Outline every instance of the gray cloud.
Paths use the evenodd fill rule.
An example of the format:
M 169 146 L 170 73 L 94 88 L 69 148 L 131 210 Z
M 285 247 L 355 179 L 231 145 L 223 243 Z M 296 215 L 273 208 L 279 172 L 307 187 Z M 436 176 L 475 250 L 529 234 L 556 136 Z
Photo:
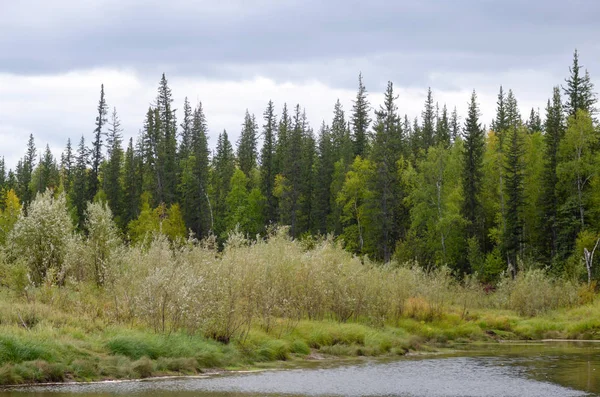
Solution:
M 16 73 L 43 73 L 95 67 L 132 67 L 145 73 L 167 72 L 221 78 L 247 78 L 268 68 L 276 79 L 306 78 L 298 66 L 311 65 L 316 77 L 338 85 L 354 85 L 357 69 L 364 69 L 365 75 L 377 74 L 377 79 L 393 79 L 400 84 L 418 84 L 426 81 L 430 71 L 493 72 L 512 68 L 553 67 L 576 47 L 592 55 L 599 32 L 600 4 L 596 0 L 565 1 L 474 0 L 438 1 L 318 1 L 279 1 L 273 0 L 251 1 L 132 1 L 98 0 L 93 8 L 86 2 L 63 0 L 48 2 L 41 0 L 26 0 L 2 7 L 0 23 L 11 34 L 0 37 L 0 70 Z M 326 64 L 332 62 L 345 63 L 348 70 L 332 76 Z
M 278 0 L 168 0 L 53 0 L 0 1 L 0 137 L 15 137 L 5 149 L 10 151 L 12 166 L 21 155 L 29 132 L 34 133 L 40 147 L 48 141 L 53 148 L 63 147 L 68 136 L 75 142 L 83 134 L 90 138 L 99 85 L 105 83 L 110 104 L 118 107 L 128 136 L 135 136 L 142 123 L 145 108 L 154 98 L 160 73 L 167 72 L 179 109 L 184 96 L 204 101 L 212 136 L 226 127 L 235 141 L 246 108 L 260 116 L 267 101 L 274 98 L 279 108 L 284 101 L 305 105 L 313 127 L 330 117 L 335 98 L 340 98 L 348 111 L 354 94 L 358 71 L 362 71 L 375 108 L 389 79 L 400 92 L 399 109 L 413 118 L 420 113 L 427 86 L 433 87 L 435 99 L 464 111 L 472 87 L 478 91 L 485 123 L 492 117 L 497 89 L 500 84 L 514 89 L 524 114 L 530 106 L 543 107 L 553 85 L 560 84 L 567 75 L 574 47 L 580 49 L 582 62 L 594 79 L 600 75 L 600 24 L 600 3 L 595 0 L 528 0 L 455 0 L 403 1 L 381 0 Z

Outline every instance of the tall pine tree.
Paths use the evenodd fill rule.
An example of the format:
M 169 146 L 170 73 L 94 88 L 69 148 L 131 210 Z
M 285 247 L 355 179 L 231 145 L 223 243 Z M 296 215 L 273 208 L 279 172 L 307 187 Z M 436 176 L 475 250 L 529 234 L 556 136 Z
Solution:
M 370 106 L 367 96 L 367 92 L 363 83 L 362 72 L 359 76 L 359 85 L 357 95 L 353 105 L 352 121 L 353 131 L 352 137 L 354 145 L 354 155 L 364 157 L 368 150 L 368 129 L 371 121 L 369 116 Z
M 101 88 L 100 97 L 97 109 L 97 114 L 95 123 L 94 136 L 90 153 L 90 161 L 91 167 L 89 175 L 88 190 L 88 200 L 92 200 L 98 191 L 99 187 L 99 176 L 100 168 L 103 158 L 102 148 L 103 146 L 103 139 L 102 141 L 104 127 L 108 121 L 107 117 L 108 111 L 108 106 L 106 102 L 104 88 L 102 83 Z
M 481 248 L 485 236 L 483 231 L 481 202 L 479 197 L 482 186 L 482 164 L 485 142 L 484 132 L 479 121 L 479 108 L 475 91 L 473 90 L 464 129 L 464 163 L 463 184 L 464 200 L 462 208 L 462 212 L 464 217 L 467 222 L 467 237 L 478 244 Z M 465 264 L 461 270 L 468 273 L 471 271 L 470 264 Z

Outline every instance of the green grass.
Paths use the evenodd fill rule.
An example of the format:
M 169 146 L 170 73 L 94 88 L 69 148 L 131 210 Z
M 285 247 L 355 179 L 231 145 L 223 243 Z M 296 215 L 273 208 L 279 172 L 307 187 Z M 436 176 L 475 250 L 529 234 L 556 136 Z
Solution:
M 320 356 L 336 358 L 363 356 L 393 356 L 455 342 L 468 342 L 525 339 L 600 339 L 600 302 L 569 309 L 556 310 L 536 317 L 523 317 L 506 310 L 475 310 L 463 318 L 458 310 L 449 310 L 429 321 L 405 317 L 394 323 L 376 327 L 363 323 L 341 323 L 334 321 L 300 321 L 291 327 L 289 321 L 275 321 L 268 333 L 256 325 L 246 334 L 226 345 L 201 336 L 182 333 L 161 334 L 144 327 L 107 324 L 96 321 L 86 321 L 46 305 L 13 304 L 3 301 L 0 305 L 0 384 L 14 384 L 44 382 L 60 382 L 70 380 L 84 381 L 106 379 L 131 379 L 162 375 L 192 375 L 213 368 L 232 369 L 245 368 L 283 361 L 292 362 Z M 23 325 L 23 313 L 28 313 L 26 326 Z

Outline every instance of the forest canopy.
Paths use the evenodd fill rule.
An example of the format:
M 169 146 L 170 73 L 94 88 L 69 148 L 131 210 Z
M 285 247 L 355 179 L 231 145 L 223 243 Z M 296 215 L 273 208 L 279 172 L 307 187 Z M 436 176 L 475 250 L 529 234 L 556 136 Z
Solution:
M 103 265 L 121 244 L 144 245 L 152 233 L 161 233 L 174 243 L 191 237 L 198 241 L 214 241 L 220 248 L 233 230 L 251 239 L 262 239 L 278 226 L 287 226 L 291 238 L 308 241 L 328 234 L 355 256 L 383 263 L 414 263 L 428 270 L 449 267 L 458 278 L 473 274 L 483 283 L 496 283 L 504 273 L 514 277 L 522 270 L 542 268 L 557 276 L 568 276 L 592 283 L 600 274 L 593 255 L 600 236 L 600 131 L 596 117 L 596 95 L 589 73 L 580 64 L 576 50 L 565 82 L 550 89 L 548 102 L 522 116 L 513 90 L 499 86 L 495 118 L 488 124 L 481 118 L 477 93 L 472 91 L 465 119 L 460 121 L 457 111 L 437 102 L 429 88 L 421 115 L 402 115 L 392 81 L 387 84 L 383 104 L 372 104 L 360 74 L 352 109 L 343 109 L 339 100 L 334 104 L 332 120 L 314 129 L 308 123 L 304 106 L 282 104 L 280 112 L 270 100 L 261 116 L 245 113 L 240 136 L 234 146 L 225 130 L 219 134 L 212 154 L 208 138 L 209 124 L 201 102 L 193 104 L 187 98 L 176 112 L 167 78 L 162 74 L 154 103 L 145 111 L 140 136 L 125 143 L 117 109 L 109 107 L 110 92 L 101 86 L 93 135 L 69 138 L 60 159 L 55 159 L 48 145 L 40 154 L 31 134 L 24 156 L 12 170 L 0 161 L 0 240 L 8 253 L 34 264 L 30 278 L 39 283 L 75 250 L 72 236 L 94 242 L 94 280 L 100 285 L 106 282 Z M 33 238 L 43 224 L 45 236 Z M 51 275 L 56 282 L 63 282 L 59 273 Z

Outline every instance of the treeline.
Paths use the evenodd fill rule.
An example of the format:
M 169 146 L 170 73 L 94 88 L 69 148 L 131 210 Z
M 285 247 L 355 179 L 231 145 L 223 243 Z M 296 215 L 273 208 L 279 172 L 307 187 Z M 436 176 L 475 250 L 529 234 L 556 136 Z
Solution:
M 600 132 L 595 116 L 596 95 L 588 73 L 580 66 L 577 51 L 564 84 L 554 88 L 544 110 L 532 109 L 527 118 L 520 114 L 515 93 L 500 87 L 496 115 L 489 128 L 483 127 L 476 92 L 472 92 L 465 121 L 458 120 L 457 112 L 437 103 L 430 88 L 420 118 L 400 115 L 392 81 L 387 84 L 383 103 L 376 108 L 372 119 L 372 108 L 361 75 L 353 107 L 346 113 L 338 100 L 334 107 L 332 122 L 322 124 L 315 133 L 300 105 L 278 111 L 270 100 L 260 121 L 247 111 L 235 150 L 225 130 L 219 134 L 214 154 L 208 145 L 208 124 L 201 102 L 193 105 L 186 99 L 180 112 L 174 108 L 171 90 L 163 73 L 155 103 L 147 109 L 140 136 L 124 143 L 117 109 L 110 110 L 102 85 L 91 147 L 83 135 L 75 147 L 70 139 L 59 161 L 54 158 L 48 146 L 40 156 L 31 135 L 26 152 L 13 171 L 0 164 L 0 186 L 2 190 L 2 239 L 9 233 L 22 202 L 24 215 L 36 194 L 51 188 L 56 196 L 63 192 L 76 228 L 86 233 L 87 202 L 106 201 L 125 240 L 134 243 L 142 241 L 148 232 L 161 231 L 172 239 L 192 235 L 201 240 L 214 235 L 221 245 L 234 228 L 249 236 L 265 235 L 273 225 L 287 225 L 293 239 L 332 234 L 352 253 L 381 261 L 415 262 L 428 268 L 446 265 L 459 275 L 477 273 L 483 282 L 494 282 L 505 270 L 513 274 L 527 267 L 545 267 L 556 273 L 586 278 L 585 258 L 590 280 L 594 278 L 593 250 L 600 235 Z

